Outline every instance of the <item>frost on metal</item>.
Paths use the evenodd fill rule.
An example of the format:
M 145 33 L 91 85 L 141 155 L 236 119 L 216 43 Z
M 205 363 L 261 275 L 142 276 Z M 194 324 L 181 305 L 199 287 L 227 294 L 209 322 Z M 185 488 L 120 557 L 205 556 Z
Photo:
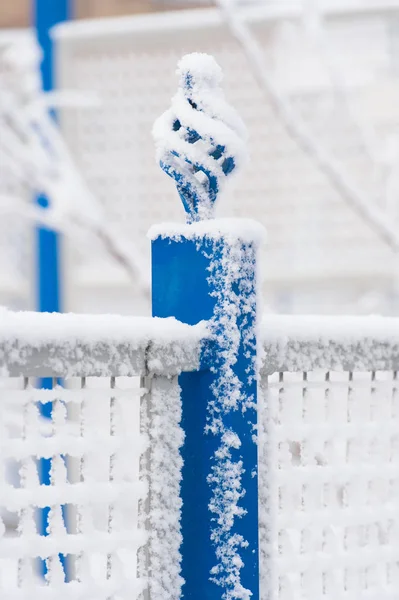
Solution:
M 243 562 L 240 551 L 248 546 L 244 531 L 238 535 L 236 521 L 246 513 L 239 503 L 246 491 L 242 484 L 242 476 L 246 469 L 240 454 L 241 439 L 229 424 L 228 415 L 235 411 L 247 413 L 248 425 L 252 424 L 254 437 L 256 432 L 255 398 L 244 391 L 246 387 L 235 372 L 234 367 L 237 361 L 240 345 L 245 356 L 249 351 L 256 362 L 256 309 L 257 303 L 256 282 L 254 278 L 254 266 L 256 258 L 256 244 L 244 243 L 238 235 L 234 243 L 227 243 L 224 237 L 214 243 L 209 276 L 210 286 L 216 298 L 216 309 L 209 326 L 217 345 L 216 359 L 211 369 L 217 374 L 212 390 L 214 399 L 208 404 L 207 433 L 220 437 L 220 444 L 214 456 L 214 461 L 208 480 L 212 490 L 212 498 L 209 507 L 214 516 L 211 538 L 215 545 L 217 562 L 211 573 L 212 580 L 223 588 L 225 600 L 250 598 L 252 592 L 242 586 L 240 576 Z M 257 367 L 256 363 L 248 367 L 248 379 L 251 384 Z M 239 323 L 239 316 L 243 314 L 243 319 Z
M 399 490 L 397 485 L 399 416 L 397 371 L 316 371 L 275 373 L 263 379 L 263 398 L 260 403 L 260 479 L 259 494 L 260 514 L 261 600 L 324 597 L 329 600 L 346 597 L 351 600 L 357 598 L 391 599 L 396 597 L 399 583 L 399 571 L 397 567 L 392 568 L 392 556 L 397 555 L 399 523 L 398 512 Z
M 202 359 L 214 375 L 208 402 L 204 435 L 214 437 L 216 450 L 211 458 L 207 479 L 210 490 L 209 508 L 211 552 L 209 578 L 221 588 L 221 595 L 225 600 L 248 599 L 252 592 L 242 582 L 242 568 L 249 568 L 258 544 L 250 537 L 250 544 L 245 536 L 247 514 L 244 497 L 252 497 L 257 475 L 253 470 L 256 463 L 256 382 L 258 366 L 257 361 L 257 307 L 256 254 L 263 235 L 263 228 L 249 220 L 240 221 L 232 219 L 210 220 L 185 225 L 167 224 L 154 227 L 150 234 L 152 240 L 160 237 L 182 243 L 189 241 L 196 245 L 197 251 L 206 257 L 208 286 L 209 293 L 214 297 L 214 313 L 208 324 L 208 336 L 212 343 L 204 346 Z M 253 444 L 253 456 L 247 448 Z M 256 499 L 252 508 L 256 511 Z
M 257 334 L 256 250 L 263 233 L 259 226 L 247 220 L 213 220 L 215 203 L 227 179 L 246 160 L 246 129 L 236 112 L 226 103 L 221 89 L 222 71 L 213 58 L 203 54 L 190 54 L 181 59 L 178 68 L 180 84 L 170 109 L 156 121 L 153 132 L 157 147 L 157 158 L 163 170 L 174 180 L 187 215 L 187 226 L 165 225 L 154 227 L 149 234 L 152 240 L 160 237 L 175 241 L 192 240 L 209 262 L 208 282 L 210 293 L 215 298 L 214 313 L 207 328 L 214 345 L 210 369 L 215 375 L 211 389 L 212 395 L 207 407 L 207 417 L 204 435 L 215 436 L 218 446 L 212 458 L 207 480 L 211 490 L 209 509 L 211 513 L 211 539 L 216 555 L 215 565 L 211 568 L 210 579 L 221 587 L 224 600 L 240 599 L 246 600 L 253 594 L 241 583 L 241 572 L 244 566 L 243 557 L 251 561 L 250 552 L 257 552 L 258 543 L 248 535 L 253 547 L 239 531 L 236 520 L 247 515 L 241 501 L 246 493 L 251 497 L 257 474 L 251 472 L 256 463 L 256 457 L 244 451 L 248 444 L 256 443 L 256 412 Z M 239 422 L 233 415 L 242 414 L 241 431 L 236 431 Z M 246 436 L 244 449 L 239 435 Z M 243 456 L 247 456 L 248 465 L 244 463 Z
M 214 205 L 225 184 L 225 180 L 245 162 L 247 156 L 246 147 L 246 129 L 240 118 L 233 108 L 226 102 L 220 85 L 223 78 L 222 70 L 211 55 L 195 53 L 183 56 L 178 66 L 179 88 L 172 100 L 172 106 L 154 123 L 153 134 L 157 147 L 157 158 L 162 168 L 175 182 L 189 222 L 212 218 L 214 212 Z
M 399 570 L 390 557 L 397 555 L 399 539 L 398 501 L 399 489 L 397 484 L 399 424 L 399 319 L 378 317 L 290 317 L 273 315 L 263 319 L 262 329 L 265 354 L 259 401 L 259 480 L 261 600 L 279 600 L 321 597 L 331 600 L 338 598 L 375 598 L 381 600 L 396 598 L 399 584 Z
M 85 315 L 48 313 L 12 312 L 0 306 L 0 371 L 3 375 L 56 376 L 60 377 L 83 376 L 126 376 L 137 375 L 145 371 L 148 365 L 152 372 L 173 374 L 186 370 L 196 369 L 199 364 L 200 343 L 207 335 L 205 322 L 192 327 L 172 319 L 161 319 L 141 317 L 123 317 L 115 315 Z
M 145 395 L 142 412 L 142 420 L 148 422 L 149 448 L 145 456 L 144 474 L 150 484 L 150 488 L 145 515 L 147 520 L 146 527 L 149 531 L 149 543 L 142 553 L 140 569 L 147 574 L 150 597 L 159 600 L 179 600 L 181 596 L 181 587 L 184 582 L 181 576 L 181 558 L 180 549 L 182 538 L 180 529 L 181 509 L 180 487 L 182 466 L 180 450 L 184 440 L 184 432 L 180 426 L 181 416 L 181 407 L 180 388 L 176 377 L 156 377 L 151 380 L 151 394 Z
M 51 390 L 33 389 L 28 378 L 4 378 L 0 390 L 0 466 L 2 470 L 0 492 L 0 510 L 8 529 L 0 526 L 0 594 L 2 598 L 21 600 L 36 597 L 45 599 L 120 598 L 137 598 L 145 583 L 137 578 L 135 566 L 137 550 L 146 540 L 145 534 L 137 529 L 138 501 L 145 496 L 146 488 L 139 480 L 138 458 L 144 449 L 138 426 L 139 400 L 144 391 L 139 388 L 137 379 L 65 380 L 68 390 L 57 387 Z M 46 486 L 42 480 L 41 459 L 51 459 L 50 480 Z M 53 404 L 51 418 L 43 420 L 38 409 L 37 402 Z M 4 429 L 4 418 L 16 405 L 14 432 Z M 4 469 L 11 459 L 14 465 L 15 482 L 5 475 Z M 42 527 L 37 511 L 48 507 L 47 523 Z M 68 557 L 70 581 L 66 582 L 66 573 L 59 555 Z M 38 572 L 38 558 L 45 562 L 47 570 L 45 580 Z
M 363 317 L 359 316 L 299 316 L 272 315 L 263 318 L 261 332 L 265 354 L 262 369 L 264 375 L 279 371 L 305 371 L 319 369 L 358 371 L 397 369 L 399 364 L 399 326 L 398 319 L 378 316 Z
M 177 241 L 188 239 L 197 243 L 199 252 L 203 252 L 209 261 L 208 274 L 209 288 L 215 299 L 215 312 L 208 325 L 208 334 L 213 343 L 205 352 L 211 351 L 211 370 L 215 374 L 211 397 L 207 409 L 207 421 L 204 435 L 216 436 L 218 446 L 213 458 L 208 478 L 211 494 L 209 509 L 211 513 L 211 540 L 215 549 L 215 563 L 210 574 L 211 580 L 222 588 L 223 598 L 227 600 L 250 598 L 252 592 L 242 586 L 240 573 L 243 566 L 242 550 L 249 548 L 244 529 L 239 534 L 239 520 L 246 514 L 241 502 L 246 492 L 243 485 L 243 476 L 249 471 L 242 458 L 241 441 L 234 423 L 234 415 L 242 414 L 243 427 L 248 429 L 249 440 L 256 437 L 256 419 L 255 392 L 249 395 L 244 391 L 251 383 L 254 389 L 257 369 L 256 358 L 257 323 L 256 318 L 257 297 L 255 263 L 257 250 L 263 231 L 259 225 L 250 221 L 226 220 L 211 220 L 188 225 L 167 225 L 156 228 L 150 235 L 154 237 L 163 236 Z M 236 366 L 239 355 L 246 357 L 246 371 L 238 374 Z
M 177 241 L 183 239 L 188 239 L 197 240 L 204 236 L 210 240 L 219 240 L 222 238 L 228 242 L 235 243 L 238 239 L 245 243 L 255 243 L 259 246 L 264 241 L 266 234 L 265 228 L 258 222 L 251 219 L 223 218 L 205 220 L 185 225 L 178 223 L 164 223 L 152 225 L 147 234 L 150 240 L 154 240 L 159 237 L 166 238 Z
M 260 600 L 275 600 L 276 583 L 275 570 L 273 562 L 276 545 L 274 535 L 275 531 L 276 507 L 276 501 L 271 474 L 272 470 L 272 459 L 273 443 L 270 425 L 270 412 L 267 400 L 266 382 L 263 378 L 260 383 L 258 397 L 258 428 L 257 432 L 258 450 L 258 473 L 259 547 L 260 579 Z

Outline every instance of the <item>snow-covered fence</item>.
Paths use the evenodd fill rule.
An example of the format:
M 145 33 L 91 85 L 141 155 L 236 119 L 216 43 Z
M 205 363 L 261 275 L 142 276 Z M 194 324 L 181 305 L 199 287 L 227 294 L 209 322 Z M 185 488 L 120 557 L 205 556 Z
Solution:
M 17 521 L 16 531 L 7 531 L 2 524 L 0 546 L 0 586 L 2 598 L 113 598 L 136 598 L 144 586 L 137 574 L 146 568 L 146 550 L 137 566 L 137 551 L 146 541 L 145 524 L 138 525 L 139 500 L 146 497 L 145 480 L 151 479 L 146 525 L 152 532 L 147 546 L 151 551 L 151 565 L 157 566 L 151 581 L 154 586 L 166 576 L 170 590 L 179 588 L 179 486 L 181 461 L 178 450 L 181 443 L 179 389 L 176 374 L 199 368 L 199 342 L 207 336 L 202 326 L 191 327 L 170 319 L 145 319 L 26 313 L 15 314 L 1 311 L 0 351 L 1 467 L 0 504 L 5 524 Z M 45 560 L 47 587 L 43 588 L 35 567 L 38 558 Z M 37 377 L 53 377 L 53 390 L 34 389 Z M 51 420 L 41 419 L 38 405 L 52 402 Z M 51 485 L 39 485 L 44 474 L 51 459 Z M 8 480 L 5 470 L 11 461 L 18 464 L 8 471 L 14 474 L 14 482 Z M 60 557 L 66 555 L 67 584 Z M 63 377 L 63 387 L 56 385 L 59 377 Z M 142 459 L 141 482 L 139 475 L 140 455 Z
M 308 319 L 304 325 L 272 317 L 264 325 L 263 349 L 258 317 L 258 253 L 264 229 L 250 220 L 214 219 L 215 203 L 228 178 L 245 161 L 245 126 L 223 97 L 220 68 L 211 56 L 192 53 L 179 62 L 179 87 L 170 107 L 157 121 L 153 129 L 160 166 L 175 182 L 188 222 L 157 225 L 148 234 L 152 242 L 152 319 L 0 312 L 0 373 L 2 377 L 1 464 L 18 463 L 18 480 L 12 486 L 4 474 L 0 503 L 18 519 L 14 537 L 1 526 L 0 561 L 6 598 L 29 598 L 36 594 L 49 598 L 133 598 L 143 595 L 151 600 L 252 600 L 338 598 L 397 598 L 399 537 L 398 441 L 399 437 L 397 379 L 399 348 L 399 327 L 396 320 Z M 52 389 L 34 389 L 33 381 L 51 376 Z M 37 577 L 37 559 L 44 561 L 46 588 Z M 15 579 L 4 580 L 11 564 L 16 565 Z M 43 403 L 52 405 L 49 411 L 38 410 Z M 258 404 L 259 383 L 264 399 Z
M 21 314 L 1 312 L 0 355 L 1 465 L 11 459 L 18 462 L 21 476 L 13 484 L 1 470 L 0 501 L 6 525 L 12 512 L 19 522 L 18 530 L 3 530 L 0 545 L 0 591 L 5 600 L 17 598 L 136 598 L 143 584 L 136 577 L 137 548 L 147 540 L 138 520 L 138 505 L 147 492 L 139 476 L 140 455 L 143 476 L 152 476 L 153 492 L 149 499 L 152 555 L 143 551 L 138 569 L 145 575 L 149 559 L 158 561 L 152 573 L 155 583 L 179 588 L 179 493 L 181 461 L 179 457 L 181 406 L 176 374 L 199 368 L 200 342 L 206 335 L 205 325 L 189 326 L 170 319 L 148 319 L 112 316 Z M 399 438 L 399 323 L 396 319 L 323 317 L 308 318 L 268 316 L 262 323 L 263 351 L 261 382 L 259 447 L 261 586 L 261 600 L 364 598 L 396 600 L 399 587 L 399 484 L 398 444 Z M 34 511 L 51 505 L 51 530 L 46 538 L 35 533 Z M 39 486 L 36 460 L 53 458 L 52 486 Z M 37 376 L 64 377 L 65 387 L 38 391 L 34 386 Z M 40 421 L 35 402 L 53 402 L 53 422 Z M 34 558 L 48 559 L 47 587 L 34 574 Z M 70 583 L 64 583 L 57 554 L 68 553 Z M 61 506 L 66 506 L 68 532 L 61 521 Z
M 303 317 L 297 318 L 272 316 L 263 321 L 264 360 L 261 372 L 259 460 L 261 577 L 261 598 L 269 600 L 366 599 L 385 600 L 398 598 L 399 582 L 399 476 L 399 320 L 372 317 L 366 318 Z

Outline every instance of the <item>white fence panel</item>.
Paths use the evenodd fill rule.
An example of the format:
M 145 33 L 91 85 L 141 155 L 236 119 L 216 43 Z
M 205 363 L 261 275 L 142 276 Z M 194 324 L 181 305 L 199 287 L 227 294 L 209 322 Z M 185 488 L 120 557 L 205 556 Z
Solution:
M 399 378 L 399 324 L 395 320 L 373 319 L 280 319 L 274 316 L 264 323 L 266 354 L 262 379 L 260 466 L 260 510 L 263 598 L 278 600 L 360 599 L 397 600 L 399 596 Z
M 38 598 L 69 599 L 136 598 L 146 586 L 146 577 L 150 576 L 151 590 L 167 583 L 175 590 L 179 575 L 179 488 L 181 431 L 180 426 L 180 393 L 176 375 L 183 369 L 194 370 L 199 366 L 199 342 L 205 335 L 204 327 L 189 327 L 170 319 L 150 319 L 23 313 L 18 315 L 4 310 L 1 314 L 0 349 L 0 480 L 0 595 L 4 600 Z M 52 376 L 52 389 L 37 389 L 36 377 Z M 43 514 L 39 512 L 49 506 L 47 535 L 43 537 Z M 39 408 L 51 404 L 51 418 L 41 417 Z M 153 532 L 138 565 L 138 550 L 147 543 L 149 526 Z M 44 579 L 39 576 L 38 559 L 44 561 L 47 571 Z M 65 580 L 60 554 L 65 555 L 69 582 Z M 48 485 L 41 485 L 41 474 L 45 473 L 50 468 Z M 58 386 L 58 377 L 63 377 L 63 387 Z M 167 509 L 168 519 L 159 518 Z M 143 518 L 138 518 L 141 501 Z M 150 480 L 150 495 L 145 501 Z M 161 530 L 166 535 L 156 537 Z M 63 514 L 67 515 L 65 528 Z

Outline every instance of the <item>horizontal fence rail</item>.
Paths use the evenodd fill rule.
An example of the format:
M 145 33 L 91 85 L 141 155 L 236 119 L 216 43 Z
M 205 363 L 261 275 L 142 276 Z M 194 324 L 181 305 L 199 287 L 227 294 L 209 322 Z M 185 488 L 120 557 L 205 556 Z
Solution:
M 148 370 L 155 374 L 175 375 L 183 371 L 193 371 L 199 369 L 200 343 L 206 336 L 205 323 L 194 327 L 177 322 L 174 318 L 166 319 L 132 317 L 36 313 L 14 313 L 7 311 L 1 314 L 0 343 L 0 369 L 3 376 L 54 377 L 95 376 L 100 377 L 140 375 Z
M 261 330 L 264 352 L 261 370 L 262 377 L 280 371 L 305 371 L 321 369 L 327 370 L 360 371 L 395 370 L 399 369 L 399 320 L 395 318 L 381 317 L 372 317 L 308 316 L 304 317 L 271 315 L 263 319 Z
M 0 368 L 4 376 L 54 377 L 75 376 L 128 376 L 137 375 L 148 369 L 153 373 L 173 375 L 186 371 L 193 371 L 199 368 L 201 343 L 207 336 L 205 322 L 195 326 L 185 325 L 172 318 L 168 319 L 106 315 L 71 315 L 4 311 L 1 317 L 0 340 Z M 261 376 L 280 371 L 302 371 L 319 369 L 338 370 L 374 370 L 399 368 L 399 319 L 383 317 L 307 317 L 272 315 L 263 318 L 261 326 L 263 352 Z
M 0 542 L 0 588 L 2 598 L 105 598 L 137 598 L 149 584 L 155 598 L 159 590 L 173 598 L 179 586 L 179 483 L 183 438 L 178 373 L 200 369 L 201 341 L 207 338 L 206 323 L 188 327 L 172 319 L 161 319 L 84 315 L 47 315 L 2 311 L 0 323 L 0 462 L 2 470 L 0 504 L 4 530 Z M 262 320 L 262 354 L 258 416 L 261 600 L 377 599 L 396 600 L 399 587 L 399 392 L 399 321 L 393 318 L 285 317 L 270 315 Z M 37 390 L 36 377 L 53 376 L 52 390 Z M 45 512 L 46 536 L 34 524 L 37 510 Z M 50 464 L 50 486 L 39 479 L 43 460 Z M 41 418 L 37 406 L 52 402 L 52 419 Z M 37 560 L 45 561 L 47 568 L 45 589 L 37 567 Z

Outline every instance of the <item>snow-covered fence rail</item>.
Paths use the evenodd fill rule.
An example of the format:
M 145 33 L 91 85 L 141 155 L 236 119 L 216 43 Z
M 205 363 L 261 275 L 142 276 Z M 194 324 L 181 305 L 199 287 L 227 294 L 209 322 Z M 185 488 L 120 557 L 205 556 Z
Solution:
M 206 336 L 205 326 L 190 327 L 173 319 L 159 319 L 155 318 L 87 315 L 78 315 L 38 313 L 15 313 L 1 309 L 0 350 L 0 374 L 9 376 L 48 377 L 90 377 L 135 376 L 143 374 L 150 370 L 153 374 L 170 376 L 198 368 L 198 357 L 200 341 Z
M 360 599 L 393 600 L 398 598 L 399 580 L 398 558 L 399 554 L 399 323 L 398 319 L 342 317 L 283 317 L 271 316 L 263 321 L 264 360 L 261 371 L 259 458 L 261 581 L 261 598 L 277 600 Z
M 154 319 L 105 316 L 17 313 L 1 310 L 0 315 L 0 463 L 1 467 L 0 486 L 0 583 L 1 597 L 6 599 L 39 598 L 137 598 L 141 592 L 148 569 L 159 568 L 152 580 L 153 587 L 166 576 L 171 588 L 179 589 L 179 486 L 181 462 L 178 448 L 181 444 L 179 387 L 176 375 L 183 370 L 196 370 L 199 366 L 199 344 L 207 337 L 203 325 L 191 327 L 170 319 Z M 35 389 L 39 377 L 53 377 L 53 389 Z M 51 402 L 51 419 L 42 419 L 38 406 Z M 45 562 L 47 586 L 39 576 L 38 558 Z M 139 501 L 145 509 L 139 526 Z M 144 548 L 138 565 L 137 558 L 140 546 Z M 151 529 L 150 539 L 146 538 L 145 529 Z M 146 499 L 148 479 L 152 483 Z M 62 376 L 63 386 L 57 384 Z
M 5 524 L 12 524 L 12 514 L 18 521 L 17 535 L 5 530 L 0 540 L 0 587 L 2 598 L 135 598 L 143 587 L 135 573 L 145 573 L 151 559 L 155 598 L 163 597 L 162 584 L 179 590 L 179 497 L 182 433 L 179 427 L 181 407 L 177 375 L 182 371 L 198 371 L 201 341 L 207 336 L 205 325 L 189 326 L 170 319 L 147 319 L 116 316 L 21 314 L 1 311 L 0 356 L 1 464 L 16 460 L 21 475 L 12 483 L 3 470 L 0 485 L 0 503 Z M 325 317 L 309 318 L 270 316 L 263 320 L 259 440 L 261 600 L 363 598 L 396 599 L 399 586 L 399 458 L 399 323 L 397 319 Z M 152 490 L 148 523 L 153 554 L 143 553 L 137 566 L 137 549 L 147 541 L 139 527 L 138 504 L 146 495 L 145 483 L 139 477 L 140 454 L 142 471 L 149 466 Z M 34 510 L 49 508 L 50 535 L 41 536 L 35 531 Z M 37 459 L 52 459 L 51 486 L 40 486 Z M 48 561 L 47 587 L 35 575 L 34 560 L 39 557 Z M 52 422 L 40 420 L 36 403 L 53 402 Z M 56 387 L 52 390 L 34 390 L 35 379 L 41 376 L 52 376 Z M 68 554 L 69 582 L 64 584 L 58 553 Z M 61 506 L 67 514 L 67 532 L 62 519 Z M 147 452 L 146 434 L 150 440 L 151 461 Z M 64 387 L 57 386 L 57 377 L 64 377 Z

